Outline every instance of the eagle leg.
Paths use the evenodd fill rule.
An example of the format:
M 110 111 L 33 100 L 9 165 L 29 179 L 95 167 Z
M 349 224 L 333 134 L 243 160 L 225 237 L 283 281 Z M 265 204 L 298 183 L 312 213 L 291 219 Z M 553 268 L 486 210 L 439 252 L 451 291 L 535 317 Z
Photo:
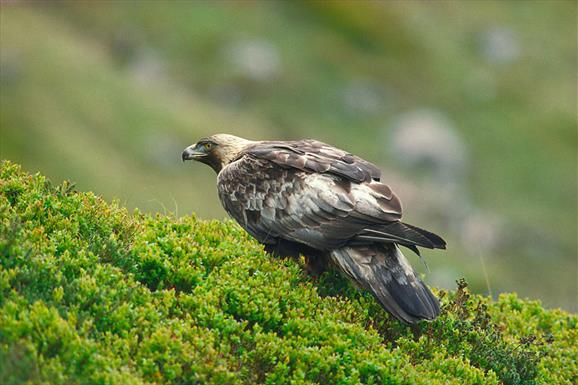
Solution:
M 274 243 L 263 244 L 265 251 L 275 257 L 282 258 L 290 257 L 291 258 L 298 259 L 300 254 L 299 251 L 289 245 L 286 242 L 278 241 Z

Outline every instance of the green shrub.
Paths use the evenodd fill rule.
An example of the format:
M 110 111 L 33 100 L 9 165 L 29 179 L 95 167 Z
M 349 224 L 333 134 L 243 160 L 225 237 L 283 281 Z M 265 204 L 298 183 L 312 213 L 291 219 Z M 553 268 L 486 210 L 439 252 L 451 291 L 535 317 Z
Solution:
M 443 313 L 437 320 L 410 328 L 390 318 L 369 295 L 360 292 L 335 273 L 326 273 L 315 283 L 303 272 L 297 261 L 272 258 L 234 222 L 202 221 L 192 217 L 149 216 L 137 212 L 133 214 L 90 193 L 77 193 L 68 182 L 56 187 L 40 175 L 28 176 L 16 165 L 4 161 L 0 173 L 0 384 L 254 384 L 330 384 L 576 384 L 578 369 L 578 316 L 558 310 L 544 310 L 539 303 L 520 300 L 514 294 L 502 295 L 497 302 L 469 293 L 463 281 L 454 292 L 437 291 L 442 298 Z

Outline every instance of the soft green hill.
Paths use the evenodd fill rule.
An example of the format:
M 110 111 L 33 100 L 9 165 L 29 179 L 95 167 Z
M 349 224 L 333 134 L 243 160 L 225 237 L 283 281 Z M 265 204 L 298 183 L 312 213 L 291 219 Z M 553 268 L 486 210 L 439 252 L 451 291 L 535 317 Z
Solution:
M 389 318 L 369 295 L 360 293 L 337 275 L 326 273 L 315 283 L 302 273 L 298 262 L 271 258 L 236 225 L 230 222 L 201 221 L 193 217 L 149 216 L 137 212 L 133 214 L 90 193 L 77 193 L 69 183 L 55 186 L 41 175 L 28 176 L 16 165 L 4 161 L 0 170 L 0 384 L 225 384 L 285 383 L 394 384 L 574 384 L 578 378 L 578 316 L 558 310 L 544 310 L 538 302 L 523 301 L 514 294 L 502 295 L 496 303 L 470 293 L 462 282 L 455 292 L 438 292 L 443 302 L 443 316 L 431 323 L 423 323 L 413 330 Z
M 82 190 L 91 190 L 107 199 L 118 198 L 123 206 L 149 212 L 197 213 L 200 218 L 221 218 L 225 215 L 215 196 L 215 178 L 209 169 L 180 164 L 180 151 L 200 137 L 223 131 L 254 139 L 296 139 L 313 137 L 358 154 L 399 177 L 385 179 L 404 201 L 406 221 L 440 232 L 448 241 L 449 249 L 435 258 L 429 280 L 451 287 L 453 275 L 467 277 L 473 292 L 484 293 L 516 292 L 542 300 L 546 307 L 561 307 L 577 312 L 576 257 L 576 2 L 566 1 L 468 1 L 464 2 L 358 1 L 66 1 L 0 1 L 0 158 L 13 160 L 32 173 L 40 172 L 56 182 L 72 178 Z M 464 144 L 469 162 L 459 186 L 462 195 L 455 199 L 420 184 L 420 174 L 392 155 L 395 123 L 406 113 L 426 108 L 447 118 Z M 457 202 L 475 227 L 478 212 L 489 221 L 490 245 L 484 251 L 467 236 L 464 225 L 446 220 L 456 212 L 446 202 Z M 270 77 L 248 76 L 233 54 L 244 48 L 259 61 L 253 50 L 269 52 L 278 64 Z M 515 50 L 510 60 L 494 62 L 486 51 L 495 44 Z M 413 203 L 400 180 L 419 191 Z M 421 211 L 415 204 L 423 199 L 432 199 Z M 474 234 L 485 244 L 484 230 Z

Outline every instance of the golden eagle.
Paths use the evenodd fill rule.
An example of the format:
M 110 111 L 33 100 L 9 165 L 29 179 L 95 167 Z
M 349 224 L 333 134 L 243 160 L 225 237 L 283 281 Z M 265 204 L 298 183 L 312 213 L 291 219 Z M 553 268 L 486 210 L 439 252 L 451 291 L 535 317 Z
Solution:
M 195 160 L 209 165 L 216 171 L 219 198 L 227 213 L 263 245 L 268 252 L 282 256 L 304 255 L 308 262 L 308 270 L 318 273 L 329 265 L 335 266 L 361 287 L 371 292 L 383 307 L 399 320 L 408 323 L 434 319 L 440 312 L 438 300 L 416 274 L 398 247 L 405 246 L 419 254 L 417 247 L 444 249 L 446 244 L 442 238 L 423 229 L 401 222 L 402 212 L 400 200 L 387 185 L 380 182 L 380 171 L 375 165 L 347 152 L 315 140 L 285 141 L 252 141 L 226 134 L 218 134 L 201 140 L 185 149 L 182 154 L 182 160 Z

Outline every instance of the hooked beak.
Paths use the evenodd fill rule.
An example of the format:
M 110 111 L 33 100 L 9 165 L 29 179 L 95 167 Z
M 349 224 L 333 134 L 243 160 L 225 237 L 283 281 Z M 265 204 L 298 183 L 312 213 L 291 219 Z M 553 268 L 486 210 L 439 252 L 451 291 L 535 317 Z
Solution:
M 207 155 L 206 153 L 198 150 L 196 145 L 192 145 L 188 147 L 182 152 L 182 160 L 183 162 L 187 160 L 197 160 Z

